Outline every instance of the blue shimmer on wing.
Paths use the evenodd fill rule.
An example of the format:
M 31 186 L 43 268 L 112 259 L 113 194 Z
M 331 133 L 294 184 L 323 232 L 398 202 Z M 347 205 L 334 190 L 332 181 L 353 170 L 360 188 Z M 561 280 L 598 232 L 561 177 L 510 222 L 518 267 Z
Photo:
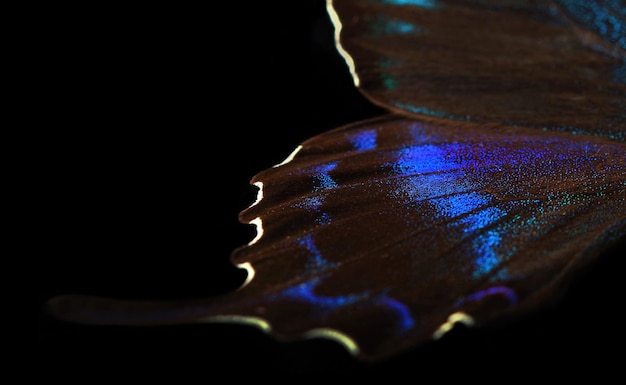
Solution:
M 489 203 L 489 201 L 483 194 L 472 192 L 471 193 L 452 195 L 432 200 L 431 203 L 437 205 L 440 213 L 451 218 L 463 215 L 471 212 Z M 464 221 L 475 219 L 472 217 L 466 217 Z M 475 228 L 472 223 L 468 228 Z
M 328 213 L 322 212 L 321 212 L 315 220 L 316 223 L 320 225 L 326 225 L 332 222 L 332 218 Z
M 323 205 L 325 196 L 317 196 L 307 197 L 303 198 L 292 206 L 309 211 L 317 214 L 316 218 L 314 219 L 316 223 L 320 225 L 324 225 L 329 224 L 332 220 L 331 216 L 327 213 L 320 211 L 320 207 Z
M 420 146 L 412 146 L 401 149 L 397 152 L 397 160 L 392 164 L 393 170 L 396 174 L 407 176 L 414 175 L 437 172 L 441 172 L 460 168 L 457 164 L 450 162 L 445 159 L 445 152 L 440 146 L 434 145 L 422 145 Z
M 386 90 L 392 90 L 396 88 L 398 84 L 398 82 L 393 76 L 388 73 L 384 72 L 383 71 L 380 75 L 381 79 Z
M 276 295 L 275 299 L 281 299 L 283 298 L 294 299 L 308 303 L 314 306 L 316 314 L 327 314 L 344 307 L 361 303 L 367 303 L 368 307 L 374 304 L 390 309 L 389 310 L 399 318 L 395 328 L 399 333 L 410 329 L 415 326 L 415 321 L 412 316 L 409 308 L 403 303 L 393 298 L 388 297 L 386 291 L 373 297 L 369 291 L 365 291 L 354 294 L 331 296 L 320 296 L 314 293 L 315 288 L 323 282 L 323 277 L 318 276 L 304 282 L 283 290 Z
M 417 122 L 412 124 L 407 128 L 410 138 L 410 143 L 416 145 L 430 143 L 434 141 L 438 141 L 436 133 L 430 132 L 425 132 L 423 123 Z
M 351 134 L 347 137 L 349 141 L 356 150 L 360 152 L 375 149 L 377 146 L 377 132 L 373 129 L 368 130 L 360 131 L 356 132 L 358 133 Z
M 383 36 L 402 35 L 414 33 L 421 31 L 421 27 L 417 26 L 414 24 L 404 21 L 393 19 L 381 16 L 376 18 L 369 23 L 369 31 L 371 35 L 378 36 Z
M 408 208 L 414 208 L 424 200 L 439 196 L 462 193 L 468 190 L 469 186 L 459 182 L 459 173 L 453 172 L 442 174 L 434 173 L 401 178 L 397 182 L 397 188 L 391 190 L 390 195 L 399 201 L 402 201 L 404 206 Z
M 477 301 L 489 296 L 498 295 L 505 297 L 508 301 L 510 305 L 515 305 L 518 301 L 515 291 L 508 287 L 504 286 L 494 286 L 487 289 L 474 293 L 463 298 L 454 306 L 458 306 L 457 307 L 467 303 Z
M 433 9 L 437 7 L 437 0 L 370 0 L 370 2 L 377 3 L 392 5 L 407 6 L 411 6 L 423 8 L 428 9 Z
M 298 299 L 318 306 L 318 310 L 324 312 L 332 311 L 333 309 L 355 303 L 367 297 L 369 293 L 365 292 L 358 294 L 347 295 L 327 297 L 319 296 L 314 293 L 314 288 L 323 280 L 319 277 L 316 277 L 310 280 L 288 288 L 279 293 L 277 297 L 284 297 Z
M 475 265 L 473 273 L 473 278 L 479 278 L 488 274 L 493 270 L 498 267 L 501 261 L 500 259 L 502 256 L 497 253 L 497 247 L 503 239 L 499 231 L 495 230 L 489 230 L 478 236 L 474 242 L 478 245 L 476 251 L 477 255 L 474 261 Z
M 511 253 L 497 250 L 506 228 L 496 227 L 483 231 L 487 227 L 495 224 L 507 214 L 506 210 L 496 207 L 497 198 L 481 191 L 470 191 L 476 187 L 466 176 L 464 170 L 476 167 L 475 161 L 461 154 L 471 153 L 467 144 L 450 143 L 446 145 L 418 145 L 402 148 L 396 152 L 395 161 L 387 165 L 397 176 L 394 186 L 389 195 L 398 201 L 409 211 L 433 213 L 435 221 L 451 221 L 451 226 L 456 226 L 472 238 L 472 246 L 470 254 L 474 264 L 472 276 L 477 279 L 493 272 Z M 506 160 L 512 165 L 516 160 L 514 156 Z M 482 158 L 480 162 L 489 163 L 490 159 Z
M 461 219 L 460 222 L 464 227 L 463 232 L 471 233 L 484 227 L 500 219 L 506 215 L 505 211 L 495 207 L 486 207 L 480 211 L 468 215 Z
M 317 248 L 311 234 L 302 237 L 299 241 L 299 245 L 305 248 L 310 254 L 305 264 L 304 274 L 314 274 L 322 271 L 336 266 L 338 264 L 328 262 L 324 257 L 323 259 L 321 252 Z
M 329 172 L 336 168 L 337 164 L 335 161 L 331 163 L 325 164 L 319 166 L 314 170 L 315 174 L 312 176 L 315 180 L 315 186 L 314 191 L 318 191 L 323 189 L 327 189 L 336 188 L 338 185 L 329 174 Z
M 404 103 L 397 102 L 395 101 L 391 101 L 391 105 L 404 110 L 414 113 L 426 115 L 441 118 L 446 118 L 463 121 L 469 121 L 471 117 L 467 116 L 462 116 L 450 114 L 446 112 L 442 111 L 433 110 L 427 107 L 423 106 L 415 106 Z
M 601 35 L 601 36 L 622 49 L 626 49 L 626 8 L 623 1 L 615 0 L 594 1 L 586 0 L 556 0 L 560 5 L 580 23 L 585 27 Z
M 323 201 L 323 197 L 319 196 L 306 197 L 302 199 L 294 205 L 296 207 L 305 209 L 310 210 L 317 210 L 322 205 Z
M 392 298 L 388 298 L 384 302 L 386 306 L 392 308 L 396 313 L 400 315 L 400 323 L 398 326 L 399 330 L 402 331 L 407 330 L 415 326 L 415 321 L 412 316 L 409 308 L 403 303 L 397 300 Z
M 293 207 L 306 210 L 317 215 L 314 220 L 318 225 L 325 225 L 332 222 L 332 217 L 327 213 L 321 210 L 327 194 L 326 190 L 333 189 L 339 186 L 329 173 L 337 167 L 337 162 L 332 162 L 325 164 L 319 165 L 311 169 L 311 168 L 300 171 L 297 173 L 312 174 L 311 178 L 313 179 L 313 192 L 318 194 L 305 197 L 293 204 Z
M 379 75 L 385 89 L 388 90 L 392 90 L 396 88 L 399 82 L 394 75 L 389 72 L 390 69 L 401 66 L 398 60 L 393 60 L 389 58 L 384 58 L 384 57 L 379 60 L 378 65 L 381 71 L 380 75 Z

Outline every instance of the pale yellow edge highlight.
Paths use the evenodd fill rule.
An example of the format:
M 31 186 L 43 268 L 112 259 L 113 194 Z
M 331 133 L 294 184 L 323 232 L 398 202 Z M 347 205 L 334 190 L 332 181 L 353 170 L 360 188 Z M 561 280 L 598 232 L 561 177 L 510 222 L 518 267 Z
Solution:
M 333 0 L 326 0 L 326 8 L 332 23 L 334 27 L 334 39 L 336 48 L 339 53 L 345 61 L 347 65 L 355 86 L 359 88 L 360 80 L 356 72 L 355 65 L 354 61 L 352 57 L 343 47 L 341 43 L 340 38 L 342 28 L 342 24 L 333 6 Z
M 207 318 L 202 322 L 211 323 L 226 323 L 246 325 L 256 327 L 264 332 L 264 333 L 269 334 L 272 329 L 268 321 L 260 317 L 233 315 L 219 315 Z M 313 329 L 303 334 L 304 339 L 317 338 L 327 338 L 336 341 L 347 349 L 350 354 L 355 355 L 359 353 L 358 345 L 347 335 L 331 328 L 321 328 L 317 329 Z
M 336 341 L 347 349 L 351 354 L 355 355 L 359 353 L 359 348 L 352 338 L 345 334 L 337 330 L 330 328 L 313 329 L 303 334 L 303 338 L 327 338 Z M 204 319 L 203 322 L 232 323 L 247 325 L 256 327 L 266 333 L 271 333 L 271 326 L 268 321 L 259 317 L 235 315 L 218 315 Z M 256 235 L 248 244 L 248 246 L 255 244 L 262 236 L 264 232 L 261 218 L 257 217 L 248 223 L 256 226 Z M 248 285 L 255 275 L 255 271 L 253 267 L 248 261 L 237 265 L 237 267 L 247 270 L 247 277 L 245 281 L 239 288 L 240 289 Z M 332 7 L 330 0 L 327 3 L 329 14 L 333 20 L 336 29 L 335 38 L 337 42 L 341 26 Z M 304 146 L 298 145 L 291 154 L 280 163 L 273 166 L 273 168 L 282 166 L 292 161 L 296 155 Z M 260 190 L 258 190 L 256 199 L 249 207 L 257 205 L 263 198 L 263 182 L 258 181 L 253 184 Z M 338 45 L 337 47 L 349 66 L 352 61 L 351 57 Z M 358 84 L 358 78 L 354 74 L 355 84 Z
M 442 324 L 439 327 L 433 334 L 433 339 L 439 339 L 453 328 L 455 323 L 461 323 L 466 325 L 470 327 L 474 325 L 474 320 L 471 316 L 466 313 L 462 312 L 457 312 L 450 314 L 446 321 Z
M 279 167 L 292 161 L 296 154 L 301 150 L 303 146 L 302 145 L 298 145 L 294 151 L 284 160 L 282 162 L 277 164 L 272 167 L 274 168 Z

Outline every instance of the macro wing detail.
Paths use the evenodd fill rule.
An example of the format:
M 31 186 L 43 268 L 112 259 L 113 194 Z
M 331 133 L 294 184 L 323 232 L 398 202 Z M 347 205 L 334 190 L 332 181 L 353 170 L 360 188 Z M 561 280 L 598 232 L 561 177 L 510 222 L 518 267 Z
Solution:
M 252 181 L 261 187 L 263 199 L 240 214 L 242 222 L 256 223 L 263 235 L 257 241 L 232 253 L 236 264 L 252 264 L 256 277 L 234 295 L 238 299 L 229 303 L 238 314 L 267 320 L 273 333 L 290 338 L 307 335 L 313 330 L 333 330 L 354 343 L 355 352 L 365 358 L 385 356 L 441 335 L 448 327 L 449 317 L 471 324 L 481 324 L 511 313 L 522 312 L 550 303 L 567 287 L 566 283 L 624 232 L 626 224 L 626 183 L 625 144 L 601 138 L 556 133 L 547 138 L 544 132 L 526 128 L 494 127 L 438 120 L 412 120 L 392 115 L 353 124 L 308 139 L 290 161 L 259 173 Z
M 336 27 L 338 46 L 351 67 L 355 82 L 363 93 L 376 104 L 402 112 L 465 121 L 496 122 L 537 128 L 605 136 L 624 141 L 626 114 L 626 3 L 618 1 L 587 1 L 477 0 L 469 1 L 447 0 L 328 0 L 329 9 Z
M 239 214 L 241 222 L 257 225 L 257 237 L 231 254 L 232 263 L 248 270 L 248 280 L 237 290 L 219 297 L 184 301 L 126 301 L 84 296 L 58 296 L 48 302 L 50 312 L 59 318 L 82 323 L 136 325 L 206 322 L 235 322 L 255 325 L 283 341 L 322 336 L 338 341 L 360 360 L 380 360 L 444 335 L 457 322 L 478 326 L 549 305 L 567 290 L 568 283 L 626 235 L 626 93 L 622 2 L 447 0 L 328 0 L 328 9 L 336 29 L 337 47 L 348 63 L 357 87 L 373 102 L 389 110 L 387 115 L 346 125 L 307 139 L 283 162 L 254 176 L 250 182 L 260 188 L 257 201 Z

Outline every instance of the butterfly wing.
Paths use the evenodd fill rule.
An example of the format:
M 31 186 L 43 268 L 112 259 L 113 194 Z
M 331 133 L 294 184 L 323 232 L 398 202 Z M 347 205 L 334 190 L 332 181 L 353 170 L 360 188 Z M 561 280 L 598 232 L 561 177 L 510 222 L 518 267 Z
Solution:
M 360 355 L 367 357 L 385 356 L 442 334 L 448 327 L 449 318 L 479 325 L 510 312 L 523 311 L 549 302 L 568 279 L 594 259 L 626 229 L 626 161 L 624 144 L 598 138 L 558 133 L 548 138 L 540 131 L 524 128 L 513 129 L 437 121 L 409 120 L 392 116 L 351 125 L 319 136 L 307 141 L 291 162 L 258 174 L 253 181 L 262 183 L 264 199 L 241 214 L 242 222 L 257 222 L 264 235 L 255 243 L 233 254 L 234 263 L 251 263 L 259 276 L 240 292 L 250 294 L 248 315 L 267 319 L 276 333 L 293 337 L 321 328 L 337 330 L 354 340 Z
M 250 281 L 240 289 L 221 298 L 175 306 L 170 311 L 160 303 L 145 304 L 142 318 L 132 318 L 134 303 L 120 312 L 114 323 L 143 322 L 147 319 L 241 322 L 255 324 L 283 340 L 323 335 L 341 341 L 360 359 L 380 359 L 444 334 L 455 321 L 477 325 L 549 304 L 576 274 L 626 231 L 626 144 L 605 138 L 556 132 L 548 138 L 542 130 L 481 125 L 440 120 L 414 120 L 391 115 L 338 128 L 307 140 L 287 162 L 257 174 L 252 181 L 260 188 L 259 201 L 241 213 L 240 221 L 257 225 L 259 237 L 233 253 L 232 262 L 250 269 Z M 82 313 L 85 320 L 102 319 L 102 314 Z
M 626 24 L 626 3 L 618 1 L 531 1 L 527 0 L 491 1 L 416 0 L 410 1 L 384 0 L 328 0 L 329 9 L 338 30 L 337 39 L 344 56 L 350 64 L 355 81 L 365 95 L 377 104 L 410 113 L 477 122 L 504 122 L 508 124 L 614 137 L 623 140 L 626 117 L 626 35 L 623 31 Z
M 626 162 L 622 39 L 609 32 L 618 28 L 590 28 L 597 25 L 574 12 L 577 2 L 550 3 L 523 1 L 372 1 L 329 2 L 330 15 L 339 16 L 339 48 L 352 65 L 359 88 L 375 102 L 398 113 L 345 126 L 308 139 L 285 162 L 257 174 L 251 181 L 259 187 L 259 200 L 239 215 L 242 222 L 256 224 L 259 233 L 251 243 L 234 251 L 231 261 L 249 271 L 248 282 L 238 290 L 218 298 L 170 302 L 130 302 L 88 297 L 58 297 L 49 303 L 56 316 L 78 322 L 116 324 L 149 324 L 201 322 L 239 322 L 253 324 L 284 340 L 321 336 L 341 341 L 358 358 L 373 360 L 387 357 L 444 334 L 457 322 L 479 325 L 547 305 L 566 289 L 568 282 L 626 234 Z M 609 21 L 624 16 L 611 10 Z M 482 24 L 502 32 L 491 34 Z

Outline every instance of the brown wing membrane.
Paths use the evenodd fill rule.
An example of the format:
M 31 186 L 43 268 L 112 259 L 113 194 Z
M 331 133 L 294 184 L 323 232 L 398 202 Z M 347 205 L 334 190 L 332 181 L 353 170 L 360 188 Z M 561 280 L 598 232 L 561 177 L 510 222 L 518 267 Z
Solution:
M 373 0 L 328 0 L 329 8 L 338 31 L 338 40 L 345 56 L 352 68 L 355 81 L 364 94 L 379 105 L 408 113 L 479 122 L 497 122 L 538 128 L 606 136 L 623 141 L 626 124 L 626 39 L 623 31 L 626 24 L 625 3 L 617 1 L 581 1 L 559 2 L 520 0 L 501 1 L 493 0 L 447 0 L 413 1 Z
M 283 163 L 259 173 L 251 181 L 260 187 L 259 201 L 241 213 L 241 222 L 257 224 L 259 238 L 232 253 L 232 262 L 250 270 L 250 282 L 225 297 L 171 304 L 110 302 L 71 297 L 55 301 L 54 309 L 60 316 L 83 322 L 113 323 L 242 322 L 257 325 L 278 338 L 291 340 L 315 336 L 334 338 L 363 360 L 378 360 L 443 335 L 455 321 L 478 326 L 507 315 L 534 310 L 557 299 L 572 278 L 626 231 L 626 145 L 603 137 L 544 132 L 539 130 L 434 119 L 413 120 L 391 115 L 348 125 L 309 139 Z

